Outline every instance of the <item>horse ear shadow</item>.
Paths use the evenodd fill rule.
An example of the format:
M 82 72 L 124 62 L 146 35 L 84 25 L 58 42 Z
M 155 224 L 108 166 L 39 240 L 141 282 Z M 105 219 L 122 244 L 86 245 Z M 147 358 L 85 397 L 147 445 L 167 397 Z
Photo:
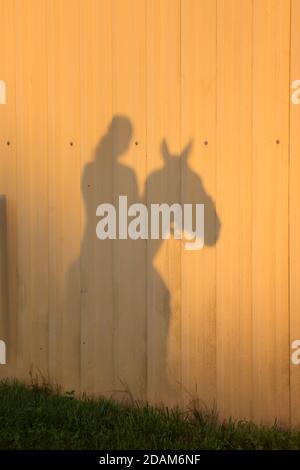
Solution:
M 160 149 L 164 160 L 166 161 L 170 159 L 170 154 L 167 143 L 165 137 L 161 142 Z
M 193 141 L 192 138 L 181 153 L 181 158 L 184 160 L 188 160 L 189 157 L 192 149 L 193 147 Z

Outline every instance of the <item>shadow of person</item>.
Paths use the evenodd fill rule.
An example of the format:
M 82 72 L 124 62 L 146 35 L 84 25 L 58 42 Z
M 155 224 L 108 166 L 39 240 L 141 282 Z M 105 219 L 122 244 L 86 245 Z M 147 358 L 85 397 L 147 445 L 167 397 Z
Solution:
M 65 327 L 70 324 L 64 360 L 68 388 L 77 390 L 80 382 L 82 390 L 92 393 L 96 390 L 116 397 L 116 389 L 122 394 L 131 394 L 136 398 L 145 398 L 146 310 L 146 240 L 114 239 L 107 238 L 99 240 L 96 235 L 96 227 L 99 219 L 96 215 L 96 209 L 102 203 L 114 205 L 116 212 L 116 218 L 118 226 L 118 200 L 121 195 L 127 196 L 128 206 L 139 201 L 137 178 L 134 170 L 122 163 L 121 159 L 130 147 L 133 134 L 133 126 L 127 116 L 115 115 L 109 125 L 105 134 L 100 140 L 95 150 L 93 160 L 85 165 L 81 181 L 81 187 L 84 204 L 84 230 L 81 243 L 80 255 L 70 267 L 67 276 Z M 76 307 L 77 300 L 74 293 L 80 277 L 80 316 Z
M 180 313 L 181 306 L 180 299 L 177 295 L 181 288 L 181 276 L 180 259 L 181 255 L 180 240 L 162 240 L 167 236 L 162 227 L 159 239 L 149 241 L 148 246 L 149 263 L 151 270 L 148 274 L 149 293 L 149 322 L 153 322 L 155 326 L 149 329 L 154 337 L 150 340 L 156 347 L 155 359 L 152 372 L 152 379 L 158 389 L 157 396 L 171 398 L 175 403 L 180 400 L 180 386 L 179 382 L 180 372 L 180 322 L 181 324 Z M 204 247 L 212 247 L 217 243 L 221 227 L 221 223 L 216 211 L 214 201 L 206 191 L 200 176 L 193 171 L 188 164 L 188 160 L 192 147 L 191 141 L 179 155 L 172 155 L 165 140 L 163 140 L 160 148 L 163 159 L 163 167 L 150 174 L 147 179 L 146 184 L 148 211 L 151 204 L 160 204 L 164 203 L 170 206 L 179 203 L 183 209 L 184 204 L 192 204 L 194 209 L 196 204 L 204 204 Z M 155 258 L 163 257 L 167 266 L 163 277 L 155 266 Z M 173 216 L 171 223 L 171 235 L 174 236 L 174 230 L 178 228 Z M 162 243 L 164 247 L 173 245 L 169 252 L 163 252 Z M 172 277 L 172 294 L 167 284 Z

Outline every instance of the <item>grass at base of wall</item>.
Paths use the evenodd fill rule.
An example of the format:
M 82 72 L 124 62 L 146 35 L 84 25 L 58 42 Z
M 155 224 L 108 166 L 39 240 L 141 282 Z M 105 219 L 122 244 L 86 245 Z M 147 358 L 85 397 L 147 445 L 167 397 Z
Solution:
M 300 431 L 282 431 L 275 425 L 268 428 L 245 422 L 234 422 L 220 423 L 215 413 L 202 413 L 195 409 L 188 412 L 177 409 L 157 408 L 146 405 L 123 405 L 111 400 L 103 399 L 96 400 L 85 398 L 78 400 L 69 395 L 53 391 L 47 386 L 34 385 L 28 386 L 18 382 L 0 381 L 0 449 L 121 449 L 169 450 L 177 449 L 300 449 Z

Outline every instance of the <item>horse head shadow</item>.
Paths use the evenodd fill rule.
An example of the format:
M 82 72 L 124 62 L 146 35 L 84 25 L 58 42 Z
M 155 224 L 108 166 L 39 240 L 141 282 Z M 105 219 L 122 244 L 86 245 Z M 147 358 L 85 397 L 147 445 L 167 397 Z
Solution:
M 186 204 L 194 205 L 199 204 L 204 204 L 204 247 L 212 247 L 217 243 L 220 233 L 221 227 L 221 223 L 216 210 L 215 204 L 211 196 L 207 192 L 201 178 L 197 173 L 193 171 L 188 162 L 193 145 L 191 140 L 179 154 L 172 154 L 165 139 L 163 139 L 160 146 L 161 154 L 163 158 L 163 167 L 153 172 L 147 179 L 146 185 L 147 189 L 147 200 L 148 204 L 159 204 L 166 203 L 169 207 L 175 204 L 181 204 L 182 207 Z M 160 240 L 155 240 L 155 254 L 166 235 L 162 231 Z M 176 220 L 172 220 L 173 234 L 176 229 Z

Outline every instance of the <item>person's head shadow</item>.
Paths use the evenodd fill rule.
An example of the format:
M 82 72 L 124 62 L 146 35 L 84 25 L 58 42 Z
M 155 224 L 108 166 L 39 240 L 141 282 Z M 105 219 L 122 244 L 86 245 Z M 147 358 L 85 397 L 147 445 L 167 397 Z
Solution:
M 112 119 L 110 123 L 104 136 L 100 139 L 95 152 L 96 156 L 107 157 L 113 160 L 113 161 L 119 159 L 119 157 L 127 151 L 130 145 L 132 139 L 133 133 L 133 126 L 130 120 L 127 116 L 121 115 L 115 115 Z
M 117 202 L 118 194 L 124 194 L 131 193 L 133 198 L 137 197 L 137 180 L 134 170 L 121 162 L 122 156 L 127 152 L 130 147 L 134 129 L 130 119 L 126 116 L 122 115 L 115 115 L 109 124 L 105 133 L 100 139 L 94 150 L 94 159 L 85 166 L 81 182 L 81 187 L 86 209 L 87 223 L 91 222 L 94 223 L 95 211 L 95 206 L 104 202 L 109 203 Z

